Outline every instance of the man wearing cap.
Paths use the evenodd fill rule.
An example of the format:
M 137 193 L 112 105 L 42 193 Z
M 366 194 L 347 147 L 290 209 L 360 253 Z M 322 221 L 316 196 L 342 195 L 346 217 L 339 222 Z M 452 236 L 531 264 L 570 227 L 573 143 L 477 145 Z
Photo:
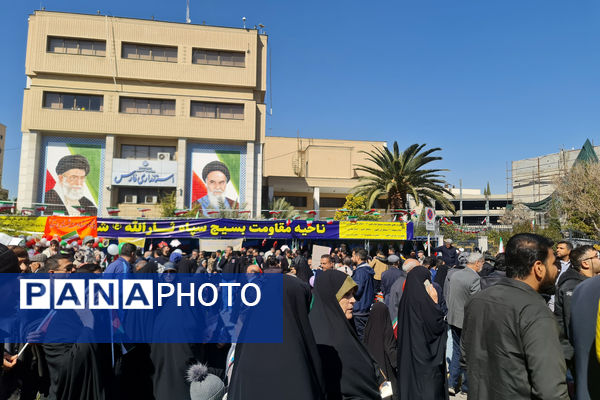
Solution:
M 219 161 L 212 161 L 205 166 L 202 171 L 202 177 L 207 189 L 207 194 L 197 200 L 200 204 L 202 208 L 203 214 L 207 215 L 208 211 L 214 210 L 218 210 L 222 208 L 229 209 L 234 209 L 239 208 L 237 201 L 226 197 L 225 193 L 227 185 L 230 180 L 230 172 L 227 166 L 223 163 Z
M 395 254 L 387 257 L 387 270 L 382 273 L 381 278 L 381 287 L 384 299 L 384 303 L 389 306 L 389 297 L 392 285 L 399 279 L 402 277 L 406 277 L 406 273 L 401 269 L 399 268 L 400 264 L 400 258 Z
M 46 192 L 44 202 L 48 204 L 47 211 L 61 211 L 68 215 L 79 215 L 83 212 L 87 214 L 97 215 L 97 208 L 93 202 L 84 196 L 84 188 L 86 184 L 86 178 L 90 171 L 90 166 L 88 161 L 83 155 L 68 155 L 60 159 L 56 167 L 56 172 L 58 179 L 55 186 Z
M 446 265 L 451 268 L 457 264 L 457 253 L 456 248 L 452 246 L 452 239 L 444 239 L 444 246 L 440 246 L 432 250 L 437 253 L 441 256 Z

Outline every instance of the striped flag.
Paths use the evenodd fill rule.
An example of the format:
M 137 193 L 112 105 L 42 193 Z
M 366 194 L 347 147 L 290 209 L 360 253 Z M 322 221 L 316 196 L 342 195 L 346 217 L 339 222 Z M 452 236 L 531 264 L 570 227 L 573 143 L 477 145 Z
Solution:
M 79 239 L 79 233 L 78 235 L 77 231 L 74 231 L 72 232 L 71 232 L 62 236 L 61 239 L 67 241 L 68 243 L 73 241 Z
M 191 210 L 185 209 L 177 209 L 179 210 L 175 210 L 174 214 L 176 215 L 174 216 L 180 216 L 184 215 L 190 211 Z
M 312 218 L 310 218 L 306 220 L 307 227 L 308 226 L 312 226 L 312 225 L 314 221 L 314 219 Z

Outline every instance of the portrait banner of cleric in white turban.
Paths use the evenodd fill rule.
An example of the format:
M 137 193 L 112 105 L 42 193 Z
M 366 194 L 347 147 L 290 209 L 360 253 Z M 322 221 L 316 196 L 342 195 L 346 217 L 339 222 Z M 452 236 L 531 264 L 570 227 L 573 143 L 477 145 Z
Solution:
M 44 199 L 46 205 L 46 212 L 51 213 L 55 211 L 64 213 L 66 215 L 97 215 L 97 207 L 87 186 L 86 180 L 90 172 L 90 163 L 85 156 L 78 154 L 69 154 L 61 157 L 56 164 L 54 171 L 49 171 L 51 165 L 47 165 L 46 180 L 46 189 Z
M 227 186 L 231 179 L 231 175 L 228 167 L 222 161 L 212 161 L 205 165 L 202 171 L 202 179 L 206 187 L 206 194 L 197 200 L 201 205 L 203 213 L 207 215 L 209 211 L 214 210 L 225 209 L 230 210 L 239 208 L 238 202 L 234 199 L 227 197 Z

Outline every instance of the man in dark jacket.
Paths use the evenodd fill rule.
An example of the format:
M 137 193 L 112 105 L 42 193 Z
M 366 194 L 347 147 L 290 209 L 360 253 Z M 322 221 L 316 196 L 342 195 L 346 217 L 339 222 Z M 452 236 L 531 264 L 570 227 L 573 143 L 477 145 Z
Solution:
M 573 293 L 571 301 L 570 328 L 568 336 L 574 349 L 574 364 L 576 388 L 576 400 L 600 399 L 600 363 L 597 359 L 594 346 L 596 337 L 598 305 L 600 298 L 600 276 L 595 276 L 577 285 Z M 596 251 L 592 249 L 587 251 L 581 262 L 589 262 L 595 272 L 600 268 L 600 260 Z
M 482 276 L 480 280 L 481 290 L 483 290 L 498 283 L 501 279 L 506 277 L 505 254 L 501 253 L 496 256 L 493 267 L 495 269 L 491 273 L 485 276 Z
M 569 331 L 571 311 L 571 301 L 573 292 L 578 285 L 586 279 L 595 275 L 600 271 L 594 271 L 594 267 L 600 268 L 600 262 L 597 262 L 596 251 L 591 245 L 584 245 L 575 249 L 570 252 L 570 257 L 571 265 L 560 276 L 558 280 L 555 301 L 554 313 L 557 319 L 560 330 L 560 338 L 567 365 L 571 369 L 571 364 L 574 354 L 574 350 L 569 340 Z
M 355 252 L 356 261 L 358 265 L 352 276 L 353 280 L 357 283 L 358 287 L 355 296 L 356 301 L 353 308 L 353 318 L 358 337 L 362 342 L 364 330 L 368 319 L 369 312 L 375 296 L 374 285 L 374 271 L 367 262 L 368 258 L 368 254 L 366 250 L 362 249 Z
M 566 380 L 566 368 L 558 335 L 558 328 L 555 318 L 539 294 L 552 291 L 559 271 L 554 264 L 555 258 L 550 239 L 534 234 L 517 234 L 508 241 L 506 251 L 507 278 L 472 297 L 466 305 L 461 344 L 463 363 L 467 369 L 469 384 L 469 398 L 480 400 L 497 399 L 525 400 L 536 399 L 568 400 Z
M 444 239 L 444 246 L 440 246 L 432 250 L 437 253 L 438 253 L 438 257 L 441 253 L 442 258 L 449 269 L 453 267 L 457 264 L 457 252 L 456 248 L 452 246 L 452 239 Z

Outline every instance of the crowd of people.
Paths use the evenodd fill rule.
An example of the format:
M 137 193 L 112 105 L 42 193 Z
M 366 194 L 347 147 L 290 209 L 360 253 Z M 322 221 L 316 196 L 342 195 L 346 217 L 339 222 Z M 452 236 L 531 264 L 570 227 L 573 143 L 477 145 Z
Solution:
M 508 241 L 505 252 L 492 257 L 477 251 L 458 251 L 450 239 L 427 256 L 421 251 L 404 254 L 392 246 L 378 249 L 373 253 L 343 245 L 313 261 L 305 249 L 290 249 L 287 245 L 261 252 L 260 247 L 208 252 L 199 249 L 185 250 L 179 241 L 161 242 L 146 252 L 130 243 L 119 244 L 117 252 L 99 248 L 97 239 L 90 236 L 67 248 L 57 240 L 28 247 L 0 246 L 0 272 L 29 273 L 247 273 L 251 274 L 276 273 L 283 274 L 283 341 L 279 343 L 146 343 L 134 344 L 88 343 L 27 344 L 5 343 L 0 386 L 0 400 L 7 399 L 307 399 L 372 399 L 431 400 L 455 398 L 486 399 L 600 399 L 600 344 L 596 343 L 600 279 L 600 261 L 597 249 L 586 245 L 575 248 L 565 240 L 554 245 L 548 238 L 533 234 L 517 234 Z

